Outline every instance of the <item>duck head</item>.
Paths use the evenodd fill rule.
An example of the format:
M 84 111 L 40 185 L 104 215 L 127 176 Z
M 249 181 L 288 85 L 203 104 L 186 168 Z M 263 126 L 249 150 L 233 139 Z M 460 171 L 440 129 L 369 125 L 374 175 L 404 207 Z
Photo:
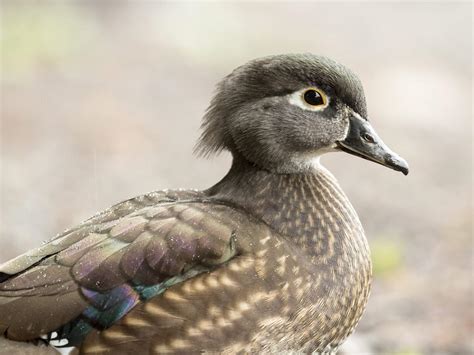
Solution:
M 343 151 L 408 174 L 408 163 L 386 146 L 373 129 L 367 118 L 366 100 L 361 82 L 348 68 L 328 58 L 309 54 L 293 54 L 266 57 L 254 60 L 236 69 L 219 83 L 216 94 L 203 120 L 203 132 L 196 149 L 200 153 L 206 155 L 226 149 L 230 151 L 235 158 L 243 158 L 255 165 L 276 173 L 300 173 L 314 168 L 314 164 L 324 152 Z

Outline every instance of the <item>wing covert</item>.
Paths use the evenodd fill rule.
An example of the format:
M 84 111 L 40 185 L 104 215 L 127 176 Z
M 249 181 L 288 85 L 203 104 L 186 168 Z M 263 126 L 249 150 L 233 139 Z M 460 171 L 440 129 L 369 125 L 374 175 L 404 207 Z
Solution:
M 106 213 L 100 215 L 108 217 L 94 223 L 87 222 L 37 249 L 0 266 L 0 271 L 6 276 L 0 284 L 0 330 L 12 339 L 25 340 L 36 338 L 43 334 L 58 330 L 58 336 L 68 338 L 71 343 L 78 342 L 93 328 L 104 329 L 122 317 L 138 303 L 158 295 L 173 285 L 203 272 L 210 271 L 238 254 L 246 244 L 247 234 L 238 226 L 249 225 L 248 218 L 232 207 L 196 200 L 190 200 L 149 204 L 124 215 L 122 206 L 120 217 L 114 220 Z M 46 322 L 45 314 L 50 307 L 57 309 Z M 43 311 L 38 313 L 35 308 L 38 302 L 42 304 Z M 68 309 L 61 313 L 60 308 Z

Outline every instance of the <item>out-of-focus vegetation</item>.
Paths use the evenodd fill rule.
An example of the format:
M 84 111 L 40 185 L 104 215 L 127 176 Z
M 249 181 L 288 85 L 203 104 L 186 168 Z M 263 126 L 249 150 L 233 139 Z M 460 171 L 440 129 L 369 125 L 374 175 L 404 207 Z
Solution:
M 402 265 L 402 260 L 403 250 L 402 245 L 397 243 L 390 239 L 381 238 L 376 240 L 371 243 L 371 250 L 373 266 L 373 272 L 375 276 L 384 277 L 393 273 L 400 269 Z
M 190 153 L 199 133 L 200 119 L 212 95 L 215 83 L 235 67 L 254 57 L 285 52 L 311 52 L 331 56 L 355 70 L 364 82 L 371 120 L 381 137 L 412 165 L 408 177 L 345 154 L 330 154 L 322 160 L 337 177 L 359 213 L 371 246 L 375 276 L 369 306 L 356 332 L 350 353 L 429 354 L 473 353 L 472 220 L 472 134 L 471 3 L 403 3 L 247 2 L 243 3 L 124 1 L 24 1 L 1 1 L 1 199 L 0 262 L 36 246 L 58 232 L 123 199 L 153 190 L 177 187 L 204 188 L 214 183 L 229 169 L 229 155 L 210 160 L 197 159 Z
M 58 3 L 58 6 L 50 6 L 49 11 L 43 11 L 42 6 L 31 6 L 25 1 L 22 6 L 13 9 L 7 7 L 3 8 L 6 12 L 2 18 L 1 32 L 2 64 L 3 74 L 13 75 L 32 74 L 35 70 L 39 70 L 46 65 L 60 66 L 62 62 L 72 61 L 74 56 L 81 56 L 81 49 L 86 50 L 88 41 L 92 40 L 94 23 L 85 24 L 86 20 L 80 16 L 80 9 Z

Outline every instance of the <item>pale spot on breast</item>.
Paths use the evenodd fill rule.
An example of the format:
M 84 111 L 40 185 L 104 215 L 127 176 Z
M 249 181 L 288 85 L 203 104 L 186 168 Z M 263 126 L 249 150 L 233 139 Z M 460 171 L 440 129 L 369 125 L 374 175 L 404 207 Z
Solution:
M 250 296 L 249 298 L 252 303 L 257 303 L 265 300 L 270 301 L 274 299 L 277 295 L 275 291 L 274 293 L 273 291 L 269 293 L 263 292 L 258 292 L 251 295 Z
M 239 319 L 243 317 L 242 313 L 236 310 L 232 309 L 231 308 L 228 312 L 229 320 L 232 322 Z
M 296 288 L 299 288 L 301 285 L 303 281 L 303 278 L 301 277 L 299 277 L 297 278 L 293 281 Z
M 272 238 L 269 236 L 268 236 L 267 237 L 260 240 L 260 242 L 263 246 L 264 245 Z
M 260 258 L 256 260 L 256 263 L 255 268 L 257 273 L 260 278 L 265 279 L 267 275 L 268 268 L 266 266 L 266 259 L 262 258 Z
M 294 220 L 294 223 L 296 228 L 300 228 L 302 224 L 302 221 L 301 220 L 297 218 L 297 219 Z
M 277 259 L 277 261 L 279 264 L 280 265 L 276 268 L 276 272 L 281 276 L 284 276 L 286 271 L 286 260 L 288 257 L 288 255 L 284 255 Z
M 326 256 L 328 258 L 330 258 L 334 256 L 334 244 L 336 240 L 336 239 L 333 232 L 331 228 L 330 228 L 327 230 L 328 234 L 327 239 L 328 237 L 328 252 Z
M 164 353 L 168 353 L 172 352 L 173 349 L 170 347 L 164 344 L 158 344 L 158 345 L 154 347 L 155 353 L 159 354 Z
M 207 320 L 202 320 L 197 323 L 197 326 L 200 330 L 209 331 L 213 329 L 213 325 L 211 321 Z
M 184 293 L 188 294 L 193 292 L 194 290 L 194 284 L 193 280 L 186 280 L 188 281 L 184 282 L 182 288 L 181 288 Z
M 237 307 L 239 311 L 243 312 L 251 310 L 252 308 L 249 303 L 245 302 L 241 302 L 239 303 L 238 303 Z
M 119 329 L 113 329 L 113 328 L 109 330 L 106 330 L 103 334 L 104 337 L 109 340 L 119 340 L 129 338 L 135 338 L 135 336 L 125 333 L 123 329 L 117 330 Z
M 218 318 L 216 322 L 217 326 L 222 328 L 232 326 L 232 322 L 225 318 Z
M 191 337 L 199 337 L 203 336 L 203 332 L 199 329 L 194 327 L 190 327 L 192 328 L 187 329 L 187 335 Z
M 151 302 L 148 302 L 144 307 L 146 312 L 155 316 L 174 317 L 173 315 L 155 304 Z
M 263 249 L 261 250 L 256 253 L 257 257 L 262 258 L 268 253 L 268 249 Z
M 222 315 L 222 309 L 217 307 L 218 306 L 212 305 L 211 305 L 208 310 L 208 314 L 212 317 L 218 317 Z
M 191 291 L 200 292 L 204 291 L 207 288 L 202 279 L 203 278 L 198 278 L 193 282 L 191 281 L 186 281 L 189 282 Z M 190 283 L 192 282 L 192 284 Z
M 245 269 L 247 269 L 253 265 L 254 260 L 250 258 L 241 258 L 239 259 L 234 261 L 229 264 L 229 268 L 231 271 L 240 272 L 244 270 Z
M 136 327 L 147 327 L 152 326 L 152 324 L 145 320 L 146 319 L 135 317 L 129 316 L 124 318 L 124 323 L 129 326 Z
M 110 348 L 102 344 L 94 344 L 96 345 L 88 346 L 87 346 L 83 349 L 81 349 L 81 353 L 88 354 L 93 354 L 106 353 L 111 350 Z
M 188 302 L 188 300 L 184 298 L 178 293 L 174 291 L 169 290 L 164 293 L 163 297 L 171 300 L 175 302 Z
M 220 285 L 219 281 L 214 277 L 212 276 L 208 276 L 206 280 L 206 284 L 211 288 L 218 288 Z
M 239 284 L 230 278 L 228 275 L 224 274 L 219 278 L 219 282 L 224 286 L 229 287 L 234 287 L 232 288 L 239 287 Z
M 183 339 L 173 339 L 170 344 L 172 348 L 177 349 L 183 349 L 188 348 L 191 344 L 187 341 Z

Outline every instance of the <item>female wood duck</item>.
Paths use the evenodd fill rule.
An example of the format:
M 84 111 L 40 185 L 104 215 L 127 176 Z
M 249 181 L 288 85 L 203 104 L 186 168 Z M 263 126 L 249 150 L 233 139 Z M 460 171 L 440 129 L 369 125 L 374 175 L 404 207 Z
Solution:
M 356 213 L 334 177 L 318 163 L 320 155 L 333 151 L 344 151 L 408 174 L 408 164 L 385 145 L 368 122 L 364 93 L 359 79 L 347 68 L 327 58 L 308 54 L 272 56 L 254 60 L 236 69 L 221 82 L 203 121 L 203 133 L 196 150 L 205 156 L 225 150 L 232 152 L 233 164 L 227 175 L 213 187 L 203 191 L 186 190 L 153 192 L 120 203 L 56 237 L 46 244 L 0 265 L 0 332 L 10 340 L 29 341 L 40 338 L 65 340 L 84 354 L 109 353 L 132 354 L 214 352 L 230 353 L 298 351 L 333 354 L 355 327 L 363 312 L 370 291 L 371 265 L 366 238 Z

